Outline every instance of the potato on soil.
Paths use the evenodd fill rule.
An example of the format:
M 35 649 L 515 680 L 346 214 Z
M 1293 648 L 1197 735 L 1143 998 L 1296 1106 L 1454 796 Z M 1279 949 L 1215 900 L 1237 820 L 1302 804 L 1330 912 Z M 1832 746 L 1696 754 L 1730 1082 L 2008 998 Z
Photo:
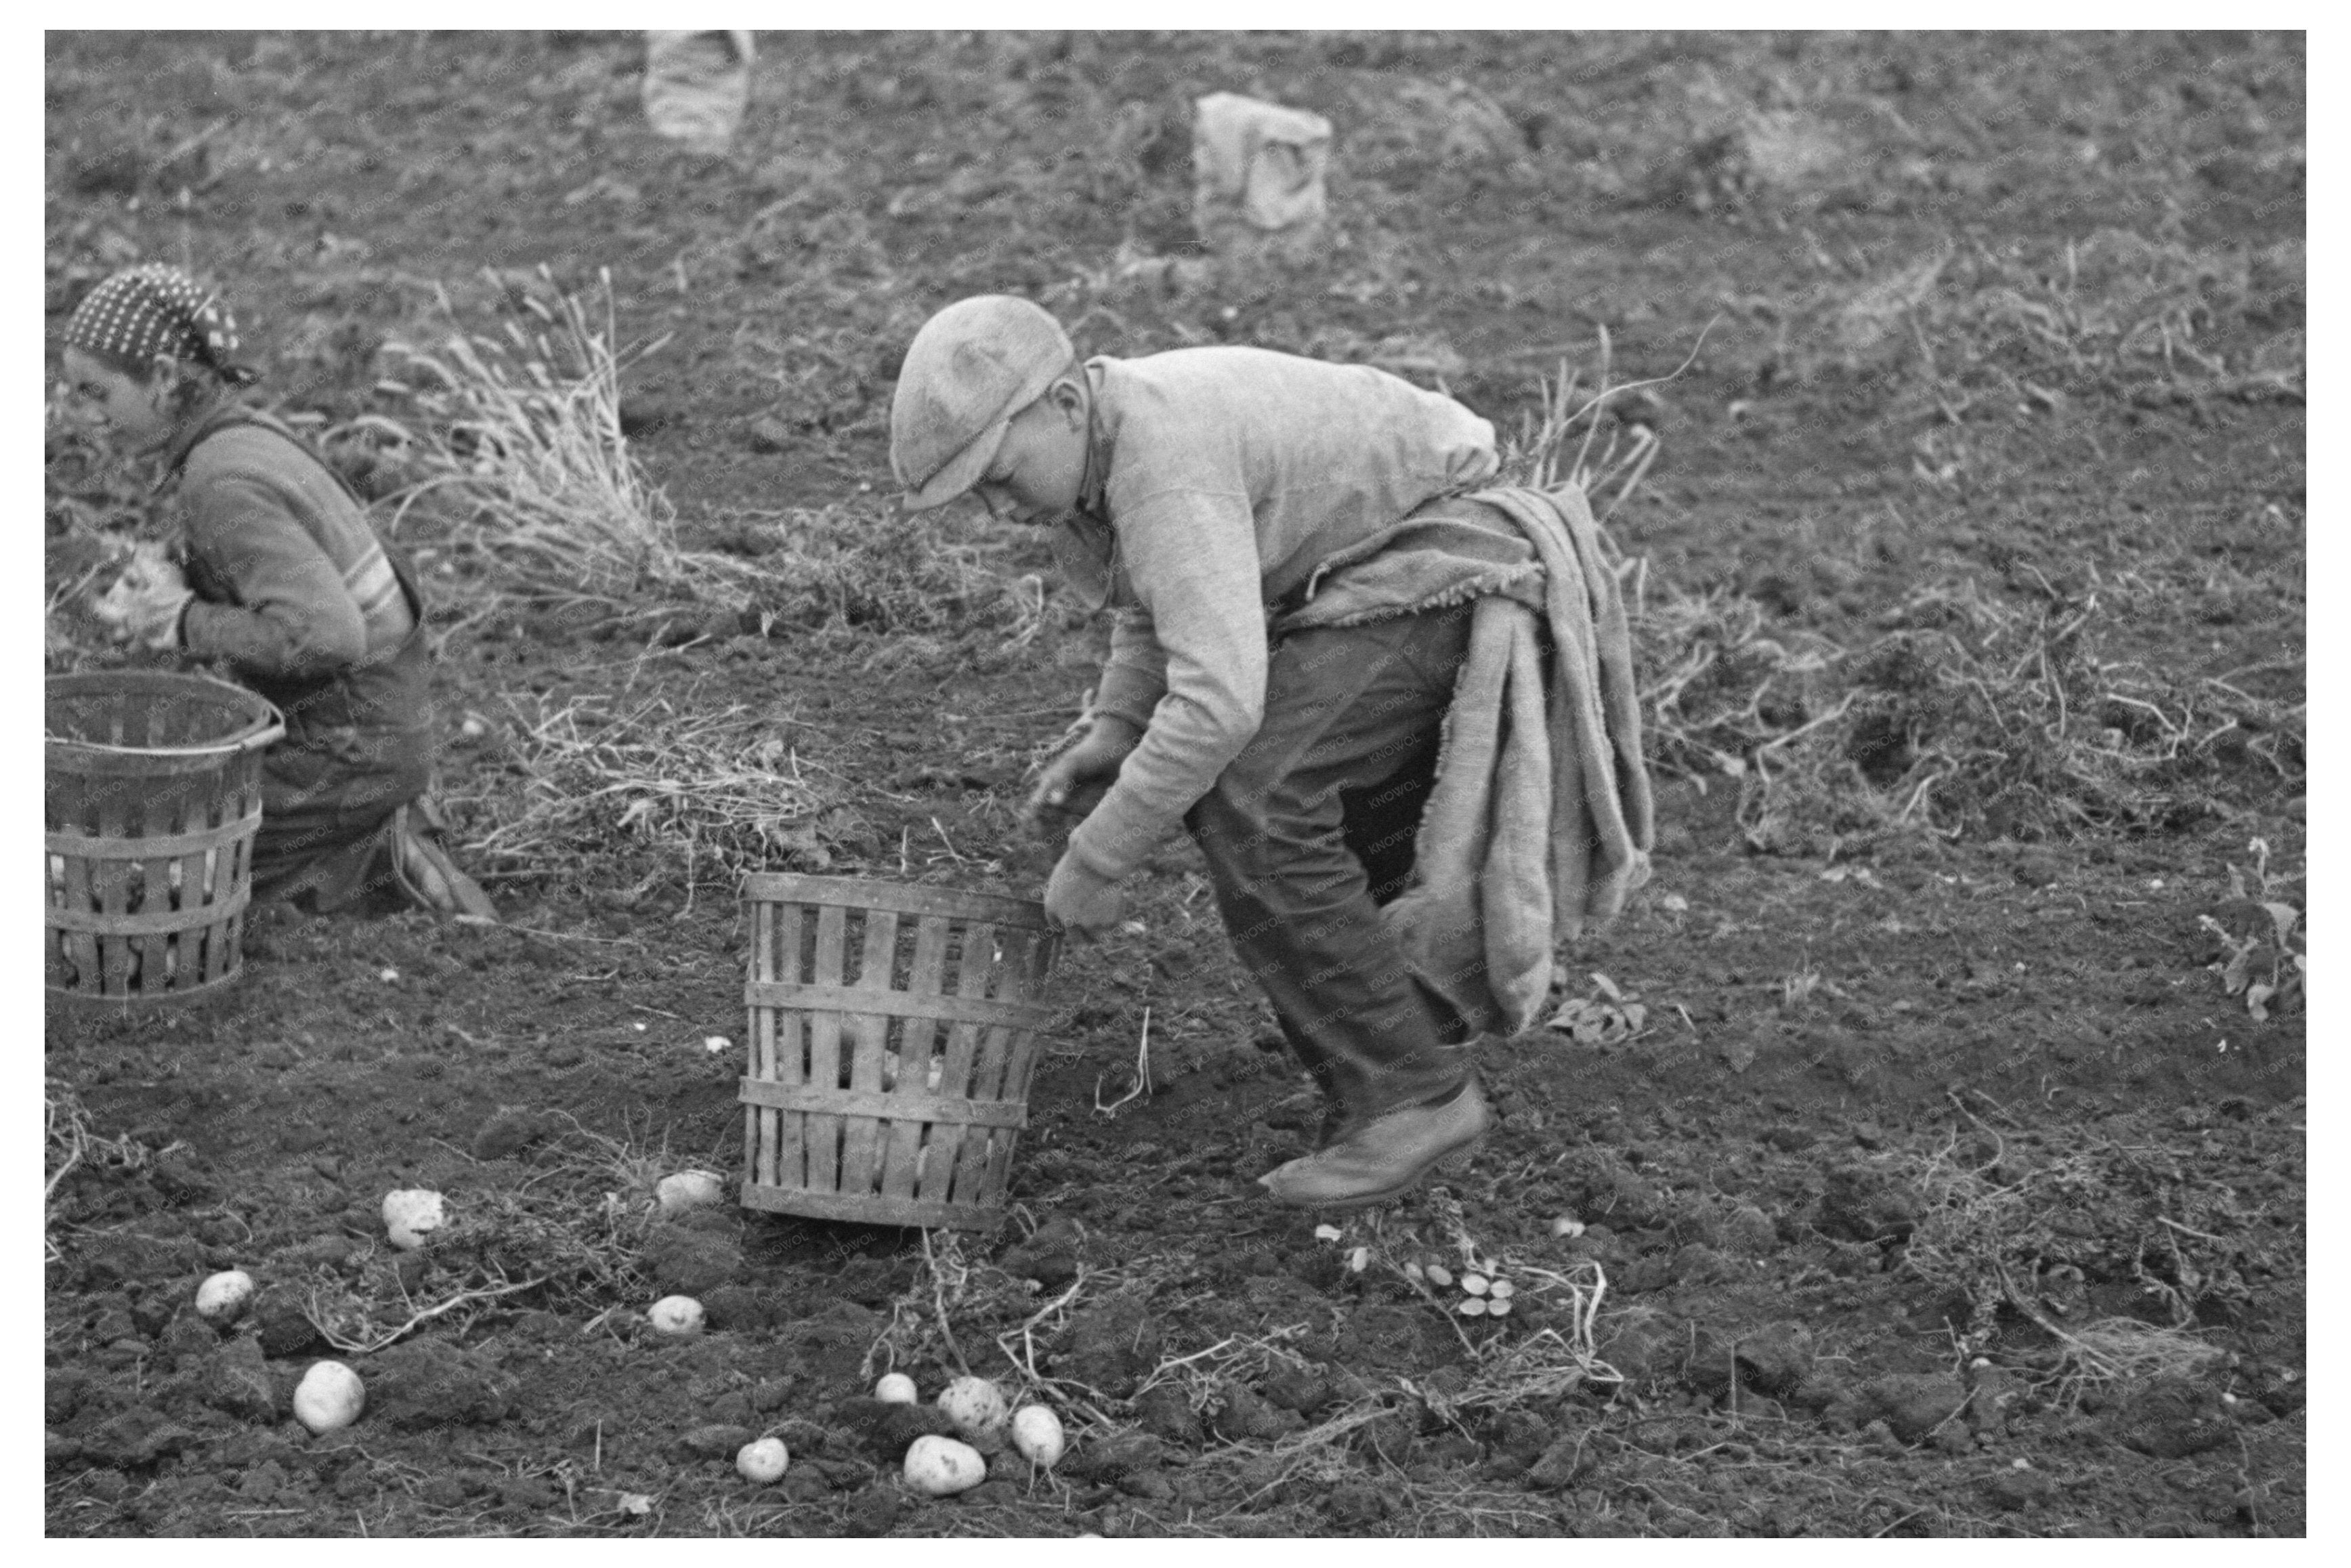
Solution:
M 194 1309 L 199 1316 L 209 1322 L 231 1323 L 247 1309 L 254 1296 L 255 1281 L 244 1270 L 226 1270 L 211 1275 L 199 1286 L 194 1301 Z
M 647 1312 L 647 1319 L 655 1333 L 668 1337 L 689 1337 L 702 1332 L 705 1319 L 704 1310 L 700 1302 L 692 1297 L 674 1295 L 657 1301 Z
M 311 1365 L 298 1385 L 291 1403 L 297 1418 L 315 1435 L 347 1427 L 358 1419 L 366 1404 L 365 1386 L 357 1374 L 345 1363 L 324 1359 Z
M 878 1379 L 872 1396 L 883 1403 L 897 1404 L 913 1404 L 918 1402 L 918 1391 L 913 1379 L 905 1374 L 890 1373 Z
M 400 1189 L 387 1194 L 382 1202 L 381 1216 L 391 1245 L 401 1250 L 413 1250 L 422 1248 L 432 1232 L 441 1228 L 446 1220 L 444 1195 L 432 1189 Z
M 1028 1405 L 1014 1412 L 1010 1421 L 1011 1442 L 1016 1452 L 1032 1464 L 1049 1469 L 1057 1464 L 1064 1452 L 1066 1441 L 1062 1424 L 1055 1412 L 1046 1406 Z
M 915 1437 L 904 1456 L 903 1473 L 905 1484 L 921 1494 L 933 1497 L 950 1496 L 968 1490 L 979 1484 L 986 1475 L 986 1463 L 977 1450 L 965 1443 L 935 1434 Z
M 737 1454 L 736 1466 L 739 1474 L 755 1484 L 767 1485 L 778 1480 L 787 1471 L 789 1457 L 787 1446 L 780 1438 L 769 1437 L 745 1445 Z
M 939 1407 L 967 1438 L 984 1438 L 1002 1434 L 1010 1414 L 1001 1392 L 987 1379 L 967 1375 L 954 1380 L 936 1400 Z
M 655 1196 L 660 1213 L 666 1218 L 699 1209 L 717 1207 L 725 1201 L 726 1190 L 723 1177 L 705 1170 L 688 1170 L 664 1176 L 656 1186 Z

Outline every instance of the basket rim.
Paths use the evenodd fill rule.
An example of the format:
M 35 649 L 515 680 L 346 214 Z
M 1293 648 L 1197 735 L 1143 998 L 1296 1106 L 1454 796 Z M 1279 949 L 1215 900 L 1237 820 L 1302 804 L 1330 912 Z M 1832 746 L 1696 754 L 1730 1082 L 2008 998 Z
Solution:
M 881 878 L 826 876 L 797 873 L 761 871 L 745 873 L 737 895 L 746 903 L 831 904 L 871 912 L 878 910 L 908 913 L 907 903 L 953 906 L 925 911 L 955 918 L 1011 925 L 1052 936 L 1059 936 L 1040 902 L 1001 894 L 935 884 L 904 883 Z M 877 894 L 886 902 L 869 902 Z
M 244 726 L 223 738 L 201 744 L 166 747 L 118 744 L 55 734 L 47 729 L 45 699 L 44 747 L 61 747 L 103 755 L 136 757 L 194 757 L 235 754 L 270 745 L 284 735 L 284 718 L 277 705 L 246 687 L 209 675 L 185 672 L 128 670 L 73 673 L 47 676 L 45 697 L 102 694 L 108 691 L 145 688 L 152 691 L 203 695 L 230 699 L 246 715 Z

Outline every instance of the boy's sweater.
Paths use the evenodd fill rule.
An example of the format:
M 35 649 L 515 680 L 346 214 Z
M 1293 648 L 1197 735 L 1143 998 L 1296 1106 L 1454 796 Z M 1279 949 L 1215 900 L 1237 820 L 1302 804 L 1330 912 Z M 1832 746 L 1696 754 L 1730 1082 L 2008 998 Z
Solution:
M 1087 497 L 1110 522 L 1113 538 L 1102 541 L 1081 522 L 1057 530 L 1056 549 L 1076 576 L 1107 575 L 1119 610 L 1094 708 L 1146 727 L 1106 797 L 1071 837 L 1072 851 L 1099 874 L 1118 878 L 1138 866 L 1258 732 L 1265 706 L 1269 613 L 1302 595 L 1318 564 L 1395 524 L 1426 501 L 1481 485 L 1497 470 L 1492 425 L 1456 402 L 1366 366 L 1342 366 L 1244 347 L 1201 347 L 1126 361 L 1102 357 L 1087 363 L 1094 398 L 1096 497 Z

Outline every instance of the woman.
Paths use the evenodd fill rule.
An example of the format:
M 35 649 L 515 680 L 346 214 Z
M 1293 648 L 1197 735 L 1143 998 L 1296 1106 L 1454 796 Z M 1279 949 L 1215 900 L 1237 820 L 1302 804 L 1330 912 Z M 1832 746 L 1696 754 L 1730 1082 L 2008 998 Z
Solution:
M 341 908 L 383 880 L 423 907 L 495 918 L 495 908 L 435 841 L 439 815 L 426 798 L 433 754 L 422 593 L 403 558 L 376 537 L 350 488 L 280 421 L 246 404 L 238 394 L 257 374 L 237 361 L 235 320 L 216 298 L 175 267 L 150 264 L 110 276 L 78 304 L 66 329 L 61 363 L 68 390 L 118 459 L 154 456 L 162 470 L 156 489 L 177 515 L 183 559 L 143 554 L 93 611 L 119 639 L 156 652 L 219 662 L 282 711 L 287 733 L 264 758 L 263 819 L 252 851 L 256 898 L 312 899 L 319 910 Z

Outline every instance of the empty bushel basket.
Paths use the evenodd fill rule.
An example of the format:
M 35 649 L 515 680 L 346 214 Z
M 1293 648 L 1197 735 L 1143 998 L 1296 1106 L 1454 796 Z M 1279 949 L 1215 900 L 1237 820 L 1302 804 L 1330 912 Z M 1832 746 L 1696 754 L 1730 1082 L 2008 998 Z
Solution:
M 739 1091 L 747 1110 L 744 1207 L 813 1218 L 893 1225 L 986 1229 L 998 1225 L 1042 1028 L 1052 1013 L 1040 1000 L 1060 945 L 1037 903 L 946 889 L 780 873 L 753 873 L 743 885 L 753 936 L 747 979 L 749 1071 Z
M 47 683 L 45 707 L 46 985 L 48 997 L 69 1003 L 124 1004 L 191 1001 L 226 985 L 240 972 L 243 918 L 250 895 L 252 842 L 261 820 L 260 768 L 263 750 L 284 733 L 278 711 L 256 694 L 217 680 L 165 672 L 121 671 L 52 676 Z

